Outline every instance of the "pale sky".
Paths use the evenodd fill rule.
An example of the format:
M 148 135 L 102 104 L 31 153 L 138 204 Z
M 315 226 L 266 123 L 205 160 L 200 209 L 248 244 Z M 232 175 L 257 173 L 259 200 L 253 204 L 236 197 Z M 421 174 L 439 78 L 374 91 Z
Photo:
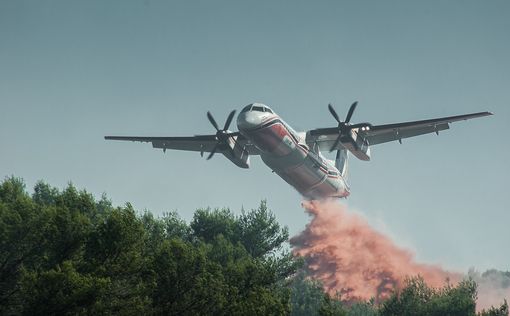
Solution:
M 105 191 L 116 205 L 129 201 L 139 210 L 149 209 L 156 214 L 175 209 L 188 221 L 197 207 L 227 207 L 236 212 L 257 207 L 264 198 L 279 220 L 295 235 L 309 220 L 301 208 L 298 193 L 268 169 L 258 157 L 252 157 L 252 169 L 242 170 L 218 154 L 209 162 L 196 153 L 154 150 L 150 144 L 104 141 L 103 135 L 181 136 L 214 132 L 205 115 L 209 109 L 222 125 L 229 111 L 253 102 L 266 103 L 296 130 L 336 126 L 326 107 L 331 101 L 342 118 L 354 100 L 360 101 L 352 122 L 390 123 L 492 110 L 495 116 L 451 124 L 451 129 L 438 135 L 428 135 L 372 147 L 372 162 L 350 161 L 351 196 L 345 203 L 403 246 L 413 250 L 420 261 L 465 271 L 470 267 L 510 270 L 510 209 L 507 202 L 510 154 L 506 127 L 510 118 L 510 2 L 506 1 L 62 1 L 38 1 L 0 0 L 0 177 L 12 175 L 24 178 L 30 190 L 39 178 L 62 189 L 69 181 L 99 197 Z

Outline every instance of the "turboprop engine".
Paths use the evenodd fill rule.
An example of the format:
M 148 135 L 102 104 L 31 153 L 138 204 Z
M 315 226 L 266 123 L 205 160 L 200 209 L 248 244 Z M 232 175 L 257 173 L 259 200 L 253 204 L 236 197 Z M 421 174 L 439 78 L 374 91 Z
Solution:
M 211 159 L 218 150 L 222 152 L 224 156 L 238 166 L 242 168 L 249 168 L 250 161 L 249 160 L 249 154 L 246 148 L 238 143 L 236 140 L 240 135 L 239 133 L 230 131 L 228 129 L 236 112 L 234 109 L 228 116 L 223 129 L 219 129 L 218 125 L 210 112 L 207 112 L 207 116 L 210 122 L 216 130 L 216 140 L 217 142 L 215 146 L 208 156 L 207 160 Z M 201 152 L 202 157 L 204 152 Z

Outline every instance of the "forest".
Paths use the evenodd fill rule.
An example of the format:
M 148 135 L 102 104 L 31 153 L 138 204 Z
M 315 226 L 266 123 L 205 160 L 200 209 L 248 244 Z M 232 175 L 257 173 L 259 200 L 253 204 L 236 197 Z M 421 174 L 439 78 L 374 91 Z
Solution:
M 29 193 L 22 179 L 9 176 L 0 183 L 0 315 L 298 315 L 471 315 L 488 316 L 509 315 L 507 302 L 476 312 L 477 283 L 469 278 L 455 285 L 447 284 L 442 288 L 431 288 L 418 276 L 410 276 L 403 287 L 395 290 L 391 296 L 382 302 L 370 301 L 344 302 L 340 295 L 330 296 L 323 292 L 321 284 L 307 277 L 304 258 L 294 257 L 288 247 L 289 231 L 279 223 L 264 200 L 258 208 L 235 213 L 228 209 L 198 209 L 189 223 L 180 218 L 176 211 L 157 216 L 148 211 L 136 211 L 130 203 L 115 207 L 105 194 L 98 199 L 84 190 L 79 190 L 71 184 L 60 190 L 40 180 Z

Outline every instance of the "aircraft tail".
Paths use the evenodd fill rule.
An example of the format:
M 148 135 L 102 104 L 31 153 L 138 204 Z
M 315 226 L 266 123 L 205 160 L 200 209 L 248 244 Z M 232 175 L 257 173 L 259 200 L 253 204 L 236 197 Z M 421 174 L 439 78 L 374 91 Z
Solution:
M 348 177 L 348 150 L 344 148 L 337 150 L 337 152 L 335 162 L 335 166 L 339 171 L 341 175 L 347 183 Z

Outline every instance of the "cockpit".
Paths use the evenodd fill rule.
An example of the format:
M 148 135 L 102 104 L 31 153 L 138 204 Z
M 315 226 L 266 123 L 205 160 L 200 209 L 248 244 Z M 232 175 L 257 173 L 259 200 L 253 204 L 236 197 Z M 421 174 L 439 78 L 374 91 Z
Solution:
M 254 103 L 244 107 L 240 113 L 251 112 L 249 111 L 263 112 L 267 112 L 273 114 L 273 111 L 267 106 L 263 104 L 258 103 Z

